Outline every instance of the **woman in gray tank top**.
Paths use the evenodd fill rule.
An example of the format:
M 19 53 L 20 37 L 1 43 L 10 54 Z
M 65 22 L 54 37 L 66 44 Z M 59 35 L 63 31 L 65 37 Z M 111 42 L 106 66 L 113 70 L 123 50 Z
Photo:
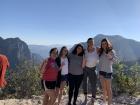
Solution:
M 83 60 L 84 50 L 82 45 L 80 44 L 76 45 L 76 46 L 72 52 L 71 54 L 70 52 L 68 59 L 69 57 L 69 67 L 68 72 L 69 72 L 68 76 L 69 86 L 69 94 L 68 94 L 69 96 L 68 105 L 71 105 L 71 99 L 72 101 L 73 94 L 74 96 L 73 103 L 72 105 L 77 105 L 76 104 L 77 99 L 79 91 L 79 90 L 83 77 Z

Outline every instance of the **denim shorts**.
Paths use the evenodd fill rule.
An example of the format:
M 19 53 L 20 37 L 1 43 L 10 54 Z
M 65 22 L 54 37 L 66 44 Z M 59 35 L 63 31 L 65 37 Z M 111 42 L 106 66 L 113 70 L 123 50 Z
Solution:
M 108 79 L 112 79 L 112 73 L 108 73 L 103 71 L 99 71 L 99 74 L 103 76 L 104 78 Z

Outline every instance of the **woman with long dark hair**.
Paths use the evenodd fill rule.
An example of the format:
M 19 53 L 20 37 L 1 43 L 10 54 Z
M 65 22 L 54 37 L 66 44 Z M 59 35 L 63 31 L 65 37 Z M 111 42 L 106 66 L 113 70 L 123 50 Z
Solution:
M 78 96 L 79 90 L 83 77 L 83 67 L 84 51 L 83 46 L 81 44 L 77 44 L 73 51 L 71 51 L 73 52 L 69 54 L 69 71 L 68 69 L 69 73 L 68 77 L 69 79 L 69 98 L 68 105 L 71 105 L 71 101 L 74 94 L 73 105 L 76 105 L 77 98 Z
M 103 91 L 103 99 L 106 104 L 106 100 L 108 101 L 108 105 L 111 105 L 112 103 L 112 90 L 111 86 L 112 74 L 113 70 L 112 69 L 112 65 L 115 60 L 116 60 L 116 56 L 115 51 L 114 51 L 112 46 L 108 39 L 104 38 L 103 40 L 102 38 L 101 45 L 99 52 L 99 72 L 101 84 Z M 108 95 L 108 99 L 107 97 Z
M 58 98 L 58 104 L 56 105 L 59 105 L 61 100 L 62 94 L 63 96 L 64 88 L 66 85 L 68 81 L 68 50 L 66 46 L 63 46 L 60 51 L 59 55 L 57 59 L 58 62 L 59 60 L 60 64 L 58 64 L 62 66 L 61 69 L 60 73 L 58 74 L 57 83 L 57 87 L 56 91 Z

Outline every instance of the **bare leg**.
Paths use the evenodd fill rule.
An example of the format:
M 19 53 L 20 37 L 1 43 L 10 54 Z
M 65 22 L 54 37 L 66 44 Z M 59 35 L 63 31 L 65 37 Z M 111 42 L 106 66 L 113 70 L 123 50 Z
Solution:
M 103 100 L 106 104 L 107 91 L 106 90 L 106 82 L 103 76 L 100 76 L 101 85 L 103 90 Z
M 111 79 L 106 79 L 106 85 L 107 89 L 108 101 L 108 105 L 111 105 L 112 103 L 112 92 L 111 83 Z
M 60 92 L 58 96 L 58 105 L 59 105 L 62 97 L 64 88 L 66 84 L 65 80 L 63 83 L 62 81 L 60 88 Z
M 49 97 L 47 93 L 48 92 L 44 92 L 44 94 L 43 105 L 48 105 Z
M 58 97 L 59 99 L 60 89 L 60 88 L 56 88 L 55 93 L 56 100 Z M 58 104 L 56 101 L 56 105 Z
M 54 105 L 54 104 L 56 100 L 56 91 L 54 90 L 48 90 L 47 93 L 50 98 L 50 100 L 49 100 L 47 105 Z

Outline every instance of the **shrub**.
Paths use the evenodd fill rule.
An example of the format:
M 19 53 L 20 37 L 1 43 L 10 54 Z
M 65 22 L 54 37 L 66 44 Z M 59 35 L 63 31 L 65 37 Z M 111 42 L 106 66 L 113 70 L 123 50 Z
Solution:
M 137 64 L 134 65 L 130 67 L 127 66 L 122 63 L 118 63 L 120 64 L 116 64 L 114 67 L 114 73 L 113 86 L 112 84 L 113 88 L 113 94 L 114 92 L 116 96 L 117 95 L 120 93 L 127 93 L 132 95 L 133 94 L 134 94 L 139 91 L 140 85 L 140 81 L 139 83 L 140 77 L 140 66 Z
M 7 94 L 13 94 L 10 96 L 17 98 L 23 98 L 27 97 L 28 98 L 32 96 L 33 95 L 40 95 L 41 93 L 40 74 L 39 76 L 39 66 L 33 66 L 31 62 L 27 61 L 23 61 L 23 62 L 19 64 L 15 70 L 7 70 L 7 77 L 6 75 L 8 84 L 6 87 L 3 91 L 3 95 L 4 97 L 8 97 L 9 95 Z

